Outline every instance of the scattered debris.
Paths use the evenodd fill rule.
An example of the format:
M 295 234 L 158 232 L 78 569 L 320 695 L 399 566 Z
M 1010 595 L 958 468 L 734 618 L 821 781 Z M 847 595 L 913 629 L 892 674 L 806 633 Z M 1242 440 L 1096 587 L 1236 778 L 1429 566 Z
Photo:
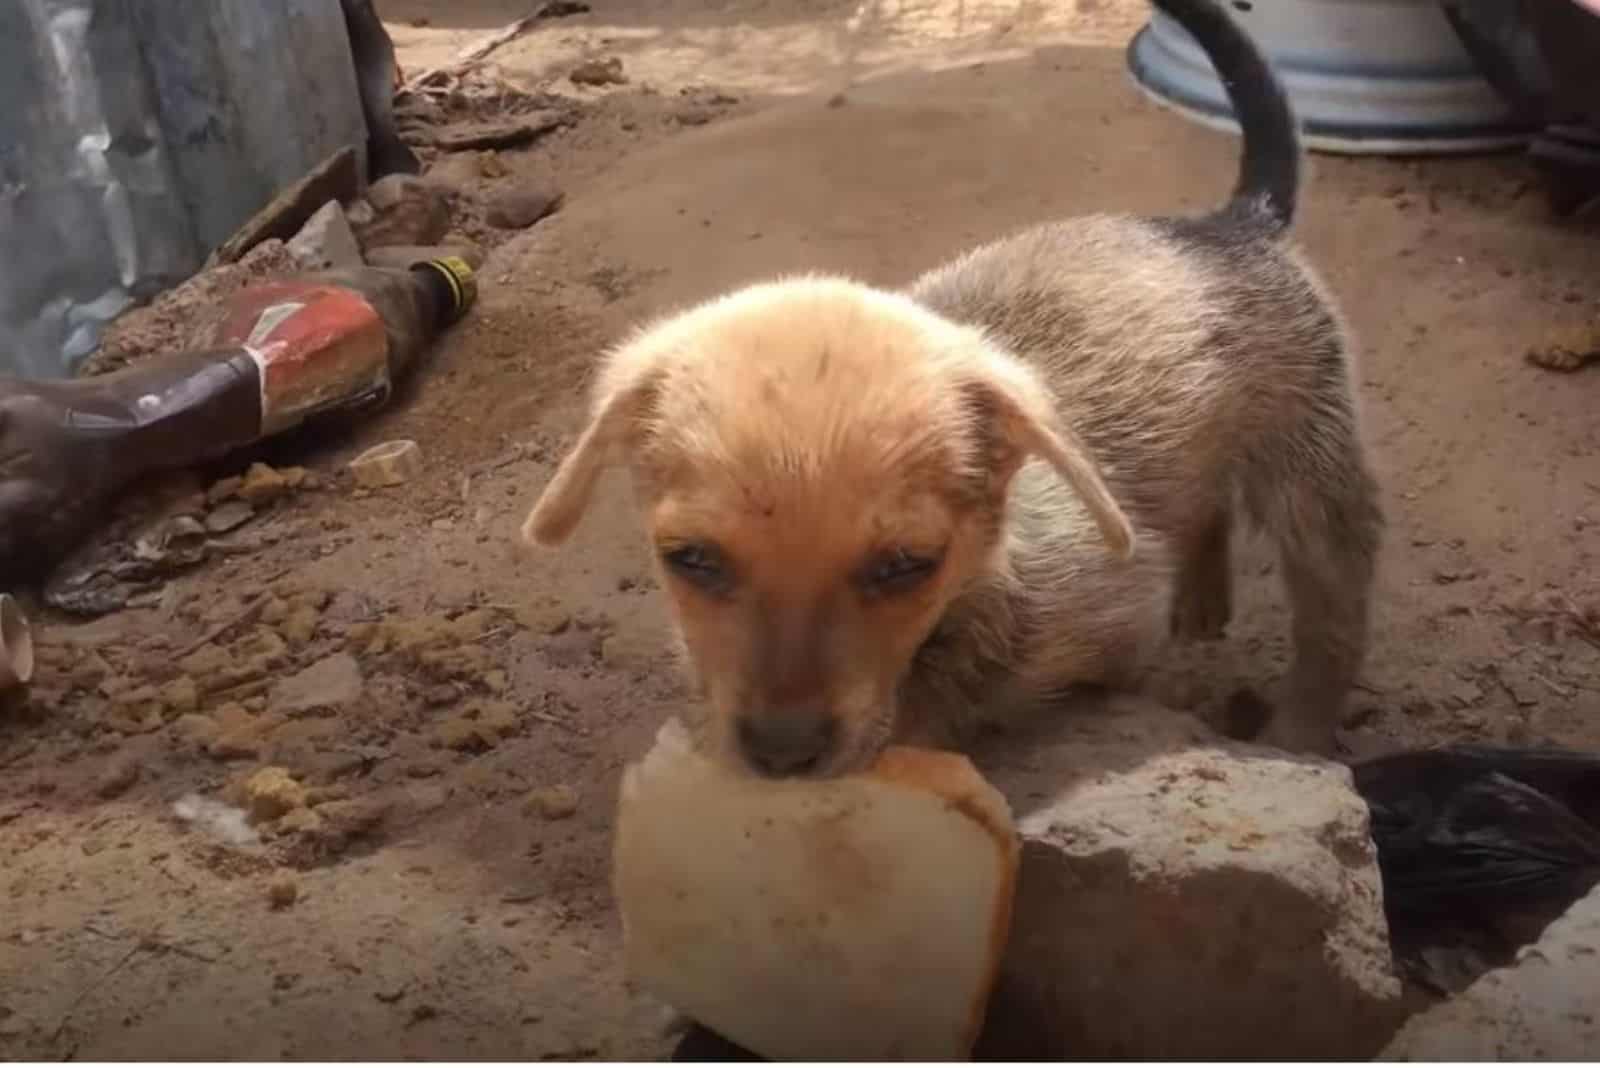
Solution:
M 258 824 L 270 822 L 306 805 L 306 789 L 284 767 L 268 766 L 259 770 L 246 781 L 243 788 L 252 819 Z
M 204 521 L 205 530 L 213 534 L 221 534 L 234 530 L 253 519 L 256 514 L 255 508 L 247 501 L 236 499 L 225 501 L 208 512 Z
M 439 744 L 446 748 L 462 752 L 479 753 L 496 747 L 501 740 L 514 734 L 520 728 L 521 720 L 514 707 L 503 701 L 484 701 L 471 704 L 460 714 L 440 724 L 436 731 Z
M 230 845 L 241 847 L 260 845 L 259 835 L 249 824 L 246 813 L 238 808 L 193 794 L 187 794 L 174 803 L 173 810 L 178 819 L 187 824 L 194 824 L 201 830 Z
M 561 820 L 574 815 L 578 810 L 580 798 L 576 790 L 569 785 L 561 784 L 536 790 L 529 796 L 525 807 L 528 812 L 548 820 Z
M 192 515 L 180 514 L 158 519 L 155 523 L 129 533 L 113 529 L 102 543 L 86 545 L 76 558 L 61 567 L 44 587 L 44 599 L 49 605 L 71 614 L 86 617 L 98 616 L 127 607 L 135 596 L 153 589 L 166 580 L 205 561 L 209 550 L 209 536 L 204 525 Z
M 488 200 L 485 218 L 489 225 L 502 229 L 524 229 L 559 210 L 565 196 L 560 190 L 542 186 L 530 186 L 497 192 Z
M 336 268 L 360 267 L 363 263 L 360 246 L 338 200 L 330 200 L 319 209 L 287 244 L 288 251 L 308 269 L 317 270 Z
M 360 666 L 354 657 L 343 652 L 324 658 L 275 685 L 270 692 L 269 703 L 274 712 L 291 716 L 345 708 L 357 701 L 363 693 L 363 680 Z
M 137 783 L 141 773 L 141 766 L 135 758 L 126 753 L 113 759 L 101 776 L 95 790 L 97 796 L 104 800 L 112 800 L 121 795 Z
M 397 486 L 409 481 L 422 472 L 422 458 L 420 448 L 415 441 L 401 439 L 382 443 L 365 451 L 350 461 L 349 468 L 357 485 L 367 489 Z
M 267 897 L 270 907 L 279 910 L 291 907 L 298 901 L 299 895 L 298 884 L 290 877 L 281 877 L 270 882 L 267 889 Z
M 260 506 L 272 503 L 305 483 L 306 470 L 302 468 L 287 468 L 280 471 L 264 463 L 251 464 L 234 492 L 234 496 L 251 506 Z
M 624 71 L 621 59 L 613 56 L 602 59 L 596 58 L 580 62 L 569 74 L 569 80 L 577 85 L 596 87 L 627 84 L 628 79 Z
M 317 807 L 315 813 L 321 820 L 316 828 L 302 835 L 307 851 L 307 859 L 326 858 L 342 853 L 354 842 L 371 835 L 383 824 L 389 813 L 389 803 L 378 797 L 341 801 L 330 801 Z

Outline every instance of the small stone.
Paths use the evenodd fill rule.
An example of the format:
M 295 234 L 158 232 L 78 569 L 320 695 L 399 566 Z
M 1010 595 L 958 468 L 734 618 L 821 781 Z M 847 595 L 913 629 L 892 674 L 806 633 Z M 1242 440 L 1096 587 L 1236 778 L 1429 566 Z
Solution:
M 256 822 L 269 822 L 305 805 L 305 789 L 285 768 L 270 766 L 259 770 L 247 780 L 244 786 L 244 792 L 252 816 Z
M 298 885 L 292 878 L 279 878 L 269 884 L 267 892 L 268 902 L 273 909 L 285 909 L 293 905 L 297 902 L 299 895 Z
M 709 123 L 719 114 L 713 109 L 696 105 L 690 105 L 679 108 L 672 117 L 681 125 L 690 126 L 701 126 Z
M 304 645 L 314 637 L 320 623 L 320 612 L 306 606 L 292 611 L 279 627 L 280 634 L 292 645 Z
M 230 476 L 219 480 L 210 487 L 206 494 L 207 503 L 214 505 L 235 497 L 243 483 L 243 478 L 239 476 Z
M 329 802 L 316 809 L 324 824 L 320 837 L 325 846 L 341 850 L 351 841 L 374 831 L 388 817 L 389 803 L 375 799 L 359 799 L 349 801 Z
M 501 701 L 493 701 L 482 704 L 479 708 L 477 722 L 485 729 L 492 732 L 500 738 L 510 737 L 521 727 L 522 721 L 515 708 L 508 703 Z
M 259 612 L 258 617 L 262 623 L 272 626 L 276 626 L 284 622 L 288 617 L 290 610 L 288 602 L 281 597 L 269 597 Z
M 96 787 L 97 796 L 105 800 L 110 800 L 119 796 L 135 785 L 141 775 L 141 768 L 138 762 L 130 756 L 124 755 L 113 760 L 101 776 Z
M 594 87 L 626 84 L 628 80 L 619 57 L 597 58 L 581 62 L 570 72 L 569 77 L 574 84 Z
M 504 694 L 508 688 L 509 682 L 506 671 L 496 669 L 486 673 L 483 677 L 483 683 L 486 689 L 495 694 Z
M 278 683 L 270 693 L 270 703 L 274 711 L 288 715 L 298 715 L 320 710 L 337 710 L 351 705 L 361 697 L 364 691 L 364 682 L 358 662 L 349 653 L 338 653 L 320 660 L 294 675 Z
M 563 784 L 537 789 L 528 797 L 525 808 L 529 813 L 547 820 L 559 820 L 569 818 L 577 812 L 579 806 L 580 798 L 576 790 L 570 786 Z
M 177 716 L 197 712 L 199 705 L 199 690 L 195 681 L 190 675 L 182 675 L 165 685 L 160 692 L 159 699 L 166 717 L 173 718 Z
M 241 704 L 231 703 L 218 708 L 213 715 L 215 723 L 213 736 L 206 746 L 209 756 L 219 760 L 252 759 L 258 756 L 263 746 L 265 735 L 280 721 L 254 715 Z
M 365 198 L 359 198 L 343 205 L 347 222 L 354 230 L 370 225 L 377 217 L 377 212 Z
M 309 270 L 358 267 L 363 265 L 360 247 L 344 211 L 338 201 L 330 200 L 314 213 L 297 234 L 286 243 L 287 250 Z
M 413 175 L 391 174 L 372 184 L 365 197 L 375 212 L 375 218 L 356 228 L 356 236 L 363 248 L 391 245 L 427 245 L 437 243 L 448 231 L 450 223 L 449 207 L 443 195 L 435 186 Z
M 236 529 L 253 518 L 255 513 L 253 506 L 245 501 L 235 499 L 225 501 L 214 508 L 205 516 L 204 524 L 207 531 L 214 534 L 225 533 Z
M 382 443 L 366 450 L 350 461 L 348 466 L 356 485 L 362 488 L 371 489 L 401 485 L 416 477 L 422 470 L 423 464 L 420 448 L 415 441 L 401 439 Z
M 467 753 L 482 752 L 494 747 L 497 741 L 496 737 L 489 731 L 470 717 L 464 715 L 450 718 L 436 727 L 436 736 L 440 745 L 452 750 Z
M 510 169 L 496 151 L 486 151 L 479 154 L 477 158 L 478 170 L 483 177 L 491 179 L 503 178 L 510 173 Z
M 491 197 L 486 207 L 485 220 L 492 226 L 502 229 L 524 229 L 559 210 L 565 195 L 557 189 L 540 186 L 531 186 L 499 192 Z
M 218 735 L 218 725 L 211 716 L 195 713 L 180 715 L 173 725 L 177 736 L 190 745 L 206 750 Z
M 233 658 L 226 649 L 214 643 L 207 643 L 179 661 L 179 668 L 193 677 L 204 678 L 223 674 L 229 670 L 233 662 Z
M 267 504 L 285 495 L 290 488 L 287 480 L 282 473 L 263 463 L 254 463 L 247 471 L 236 493 L 239 498 L 253 505 Z
M 280 834 L 317 834 L 322 830 L 324 823 L 322 818 L 315 809 L 307 807 L 293 810 L 281 817 L 275 824 L 276 831 Z
M 107 726 L 125 735 L 137 735 L 151 733 L 161 728 L 165 721 L 157 708 L 151 705 L 120 707 L 113 709 L 107 717 Z

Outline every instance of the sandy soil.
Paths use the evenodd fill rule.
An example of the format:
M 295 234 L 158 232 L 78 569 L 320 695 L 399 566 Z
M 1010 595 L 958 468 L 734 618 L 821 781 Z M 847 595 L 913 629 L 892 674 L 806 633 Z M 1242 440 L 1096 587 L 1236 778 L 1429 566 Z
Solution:
M 660 1009 L 624 986 L 607 883 L 608 823 L 618 773 L 684 694 L 666 663 L 663 616 L 620 480 L 612 480 L 570 551 L 538 557 L 512 538 L 573 421 L 593 354 L 638 319 L 748 279 L 812 267 L 894 284 L 976 240 L 1049 216 L 1098 210 L 1202 209 L 1231 185 L 1235 144 L 1157 110 L 1125 78 L 1120 49 L 1142 16 L 1131 0 L 909 0 L 855 5 L 831 0 L 594 0 L 594 12 L 548 23 L 495 55 L 504 79 L 581 99 L 584 118 L 531 148 L 447 163 L 471 196 L 522 183 L 555 183 L 568 194 L 563 211 L 493 248 L 480 302 L 391 409 L 348 437 L 284 443 L 253 459 L 308 466 L 318 484 L 287 493 L 247 528 L 249 549 L 182 576 L 141 605 L 83 626 L 40 613 L 41 676 L 29 703 L 0 717 L 0 1056 L 12 1058 L 656 1058 L 668 1048 Z M 1299 233 L 1362 339 L 1362 391 L 1391 515 L 1373 655 L 1349 722 L 1357 746 L 1476 740 L 1600 747 L 1600 648 L 1579 620 L 1600 595 L 1596 374 L 1556 375 L 1523 362 L 1528 347 L 1594 317 L 1600 242 L 1549 220 L 1518 159 L 1418 162 L 1316 158 Z M 1237 680 L 1268 678 L 1284 665 L 1286 618 L 1265 552 L 1248 552 L 1229 641 L 1194 654 L 1175 699 L 1208 714 Z M 525 11 L 521 0 L 385 0 L 405 70 L 420 71 Z M 396 491 L 355 494 L 342 466 L 363 445 L 400 436 L 422 443 L 425 474 Z M 189 795 L 259 809 L 258 842 L 229 843 L 241 830 L 181 804 Z M 618 56 L 627 83 L 586 89 L 565 80 L 574 63 Z M 243 464 L 180 479 L 173 501 Z

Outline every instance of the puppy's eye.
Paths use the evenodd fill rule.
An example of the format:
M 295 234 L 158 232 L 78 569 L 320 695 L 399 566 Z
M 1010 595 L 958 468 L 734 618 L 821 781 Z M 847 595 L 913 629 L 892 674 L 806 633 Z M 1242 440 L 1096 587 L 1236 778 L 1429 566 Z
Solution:
M 667 568 L 677 576 L 708 592 L 726 592 L 731 585 L 732 575 L 723 554 L 716 546 L 705 543 L 688 543 L 662 551 L 662 559 Z
M 861 575 L 862 585 L 870 592 L 882 594 L 894 594 L 907 592 L 919 586 L 933 576 L 940 565 L 942 555 L 931 556 L 915 554 L 902 549 L 897 549 L 878 555 L 868 562 Z

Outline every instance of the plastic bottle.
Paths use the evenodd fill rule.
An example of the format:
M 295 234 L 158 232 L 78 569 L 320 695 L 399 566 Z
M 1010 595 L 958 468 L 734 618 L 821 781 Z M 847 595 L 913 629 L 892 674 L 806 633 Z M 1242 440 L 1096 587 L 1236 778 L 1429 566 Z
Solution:
M 381 405 L 435 337 L 469 310 L 477 295 L 474 273 L 464 261 L 453 257 L 422 261 L 406 271 L 369 267 L 321 272 L 248 287 L 230 297 L 212 350 L 166 354 L 104 376 L 70 381 L 33 381 L 0 377 L 0 577 L 43 577 L 37 572 L 66 553 L 115 494 L 140 476 L 202 462 L 332 413 L 349 413 Z

